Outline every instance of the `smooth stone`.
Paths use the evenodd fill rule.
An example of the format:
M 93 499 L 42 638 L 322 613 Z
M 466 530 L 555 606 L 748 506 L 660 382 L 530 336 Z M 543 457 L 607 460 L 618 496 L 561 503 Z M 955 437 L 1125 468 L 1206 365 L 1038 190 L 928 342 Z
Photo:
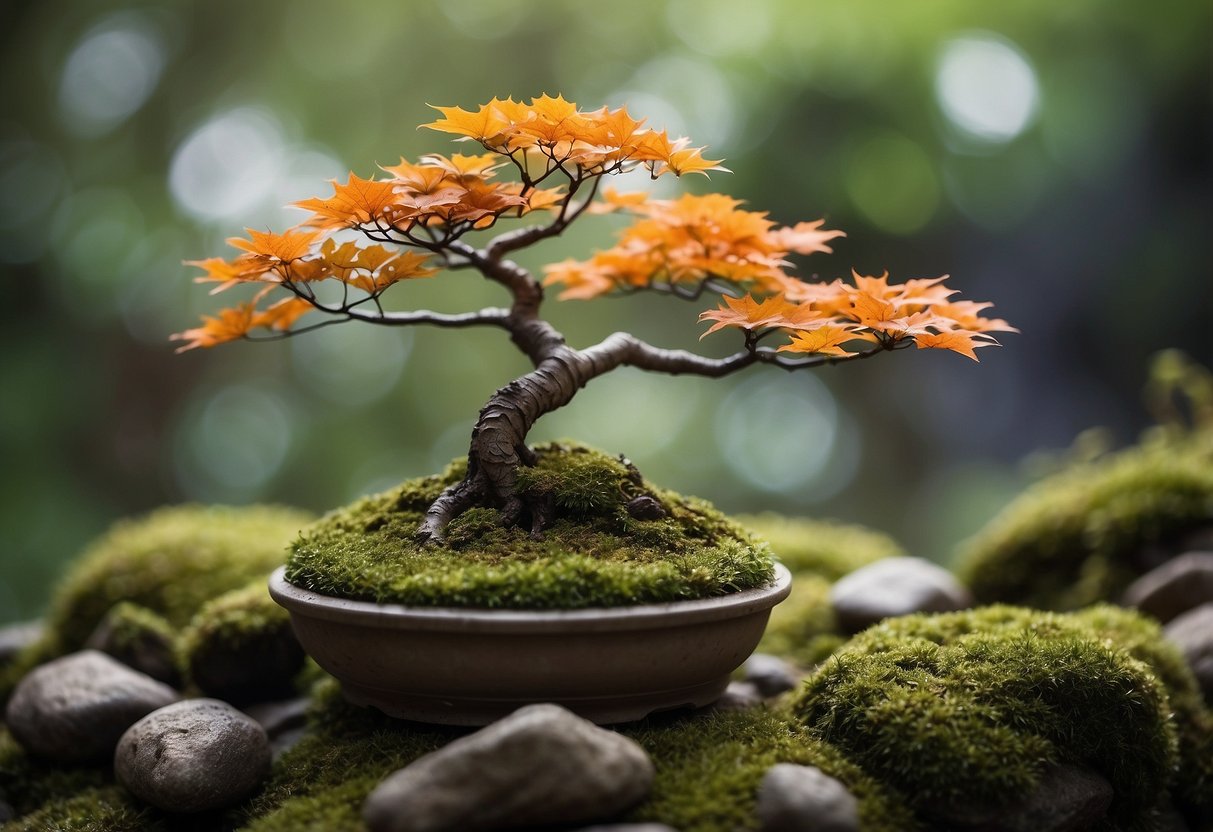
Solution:
M 58 762 L 83 763 L 106 761 L 112 757 L 116 744 L 127 729 L 144 716 L 177 700 L 179 696 L 174 689 L 126 666 L 99 651 L 87 650 L 51 661 L 34 669 L 21 680 L 8 703 L 5 720 L 14 738 L 33 755 Z
M 0 667 L 9 664 L 17 655 L 40 639 L 46 628 L 41 621 L 26 621 L 0 627 Z
M 1207 603 L 1186 612 L 1169 622 L 1164 628 L 1165 637 L 1179 648 L 1197 680 L 1206 702 L 1213 703 L 1213 603 Z
M 795 688 L 798 681 L 797 675 L 788 662 L 776 656 L 761 653 L 757 653 L 750 656 L 743 665 L 744 681 L 753 684 L 763 698 L 771 698 Z
M 918 612 L 948 612 L 970 608 L 974 602 L 973 596 L 949 571 L 924 559 L 911 557 L 893 557 L 874 562 L 841 578 L 831 589 L 830 598 L 840 626 L 847 634 L 854 634 L 886 618 L 906 615 Z
M 111 614 L 103 618 L 86 641 L 86 648 L 97 650 L 136 670 L 173 687 L 180 687 L 182 682 L 181 675 L 177 665 L 174 644 L 165 634 L 148 629 L 142 629 L 133 638 L 123 639 L 118 638 L 118 625 Z
M 860 829 L 857 800 L 841 782 L 815 767 L 780 762 L 767 771 L 759 787 L 756 810 L 761 832 L 854 832 Z
M 1213 602 L 1213 552 L 1188 552 L 1172 559 L 1140 577 L 1127 588 L 1121 601 L 1125 606 L 1134 607 L 1164 623 L 1189 610 L 1206 603 Z
M 1045 771 L 1034 791 L 995 806 L 977 805 L 957 805 L 938 808 L 929 812 L 935 819 L 958 832 L 1078 832 L 1089 829 L 1104 817 L 1113 797 L 1113 789 L 1109 781 L 1092 770 L 1072 764 L 1056 764 Z
M 706 708 L 710 710 L 735 711 L 761 707 L 764 703 L 764 699 L 758 689 L 753 683 L 744 681 L 732 681 L 728 685 L 720 698 Z
M 388 776 L 373 790 L 363 805 L 363 819 L 372 832 L 483 832 L 514 827 L 531 828 L 547 825 L 577 825 L 611 819 L 641 801 L 648 794 L 655 772 L 650 758 L 638 744 L 553 704 L 529 705 L 472 734 L 458 739 Z
M 226 703 L 215 699 L 191 699 L 178 702 L 151 713 L 130 727 L 120 740 L 114 755 L 114 772 L 119 782 L 141 800 L 165 811 L 181 813 L 193 813 L 229 807 L 237 803 L 255 789 L 270 772 L 271 754 L 265 731 L 255 720 Z

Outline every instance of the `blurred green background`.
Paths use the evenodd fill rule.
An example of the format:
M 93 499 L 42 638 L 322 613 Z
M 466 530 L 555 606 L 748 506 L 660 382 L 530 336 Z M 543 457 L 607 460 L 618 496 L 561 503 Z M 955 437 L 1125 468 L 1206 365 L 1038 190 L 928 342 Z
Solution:
M 567 408 L 542 420 L 532 438 L 571 436 L 631 457 L 649 478 L 736 511 L 770 510 L 863 522 L 892 533 L 914 552 L 942 560 L 1024 483 L 1020 460 L 1034 450 L 1065 448 L 1084 427 L 1106 425 L 1117 442 L 1130 441 L 1147 420 L 1138 396 L 1151 353 L 1172 345 L 1212 361 L 1210 4 L 1191 0 L 981 3 L 785 0 L 300 2 L 8 2 L 5 9 L 0 127 L 0 256 L 6 300 L 0 307 L 0 621 L 36 615 L 61 564 L 115 518 L 177 501 L 278 501 L 323 510 L 405 478 L 432 472 L 465 450 L 472 420 L 491 391 L 527 369 L 501 333 L 341 327 L 282 342 L 174 354 L 166 338 L 218 306 L 180 261 L 230 253 L 222 241 L 247 226 L 280 230 L 302 218 L 285 203 L 330 192 L 326 179 L 453 147 L 446 136 L 414 128 L 433 117 L 427 103 L 472 107 L 492 97 L 561 93 L 585 107 L 620 106 L 711 148 L 735 173 L 662 186 L 733 193 L 785 223 L 821 217 L 850 235 L 804 269 L 823 278 L 889 269 L 896 279 L 951 273 L 964 298 L 989 301 L 1024 333 L 982 353 L 980 367 L 955 354 L 911 352 L 809 375 L 756 370 L 719 382 L 618 372 L 595 381 Z M 548 305 L 551 319 L 581 347 L 623 327 L 665 346 L 696 347 L 698 304 L 639 297 Z M 458 310 L 502 300 L 492 288 L 463 273 L 394 290 L 395 303 Z M 520 258 L 532 267 L 610 243 L 614 218 L 587 218 L 566 236 Z M 717 354 L 737 346 L 717 335 L 697 347 Z

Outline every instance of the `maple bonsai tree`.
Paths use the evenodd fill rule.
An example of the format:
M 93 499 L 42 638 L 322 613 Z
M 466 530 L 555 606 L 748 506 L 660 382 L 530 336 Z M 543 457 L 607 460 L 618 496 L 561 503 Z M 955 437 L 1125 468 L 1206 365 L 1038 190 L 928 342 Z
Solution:
M 622 365 L 664 373 L 720 377 L 759 363 L 795 370 L 851 361 L 910 346 L 953 350 L 976 360 L 975 349 L 995 342 L 991 331 L 1015 331 L 1003 321 L 980 317 L 988 303 L 955 302 L 942 277 L 889 284 L 887 274 L 869 278 L 853 272 L 853 281 L 807 282 L 791 275 L 788 255 L 831 251 L 828 242 L 844 233 L 825 229 L 821 220 L 782 227 L 724 194 L 686 195 L 670 201 L 598 187 L 604 177 L 643 167 L 652 177 L 726 170 L 684 138 L 672 139 L 619 109 L 579 110 L 574 103 L 544 95 L 527 103 L 495 99 L 473 111 L 437 106 L 443 117 L 423 126 L 459 136 L 486 151 L 475 155 L 431 155 L 381 168 L 387 176 L 366 180 L 352 174 L 330 196 L 295 203 L 311 215 L 301 225 L 280 234 L 247 230 L 248 237 L 228 241 L 243 254 L 194 262 L 221 291 L 245 282 L 261 286 L 253 299 L 204 318 L 202 325 L 173 336 L 187 350 L 244 338 L 283 337 L 351 320 L 392 326 L 491 327 L 502 328 L 535 368 L 496 391 L 481 411 L 472 434 L 466 477 L 436 498 L 416 533 L 421 541 L 440 541 L 448 522 L 473 505 L 497 507 L 506 525 L 528 520 L 537 534 L 550 513 L 517 489 L 518 467 L 534 461 L 524 439 L 539 417 L 566 404 L 587 382 Z M 589 347 L 575 348 L 540 314 L 547 285 L 561 285 L 560 299 L 587 299 L 615 293 L 659 292 L 694 301 L 711 292 L 724 301 L 698 318 L 713 323 L 704 335 L 727 328 L 741 331 L 741 350 L 722 359 L 658 347 L 621 331 Z M 451 314 L 427 310 L 385 311 L 380 298 L 396 284 L 459 269 L 473 269 L 505 290 L 507 305 Z M 548 266 L 542 282 L 508 258 L 512 253 L 558 235 L 585 214 L 619 211 L 636 216 L 614 245 L 585 260 L 567 260 Z M 542 212 L 546 219 L 498 234 L 479 247 L 469 241 L 470 233 Z M 324 300 L 314 290 L 320 280 L 341 283 L 340 300 Z M 299 324 L 300 317 L 315 312 L 324 318 Z M 271 292 L 285 297 L 262 307 Z

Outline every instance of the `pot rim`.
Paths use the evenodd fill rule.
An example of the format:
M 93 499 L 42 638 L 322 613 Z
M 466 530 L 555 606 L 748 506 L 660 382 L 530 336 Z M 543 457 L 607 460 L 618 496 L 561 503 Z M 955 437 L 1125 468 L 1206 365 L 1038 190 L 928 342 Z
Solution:
M 793 578 L 785 565 L 774 563 L 774 581 L 764 586 L 709 598 L 613 607 L 600 607 L 565 610 L 536 610 L 409 606 L 400 604 L 385 604 L 327 596 L 290 584 L 285 578 L 285 565 L 276 569 L 269 578 L 269 591 L 274 600 L 293 614 L 349 625 L 358 625 L 383 629 L 507 633 L 540 633 L 558 631 L 592 632 L 642 630 L 658 627 L 674 627 L 739 617 L 770 609 L 788 596 Z

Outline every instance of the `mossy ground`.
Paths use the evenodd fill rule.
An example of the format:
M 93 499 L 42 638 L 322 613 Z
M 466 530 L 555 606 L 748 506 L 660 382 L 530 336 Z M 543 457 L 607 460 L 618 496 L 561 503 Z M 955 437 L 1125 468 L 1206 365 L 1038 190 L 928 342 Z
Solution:
M 495 509 L 471 508 L 451 522 L 443 545 L 417 545 L 413 534 L 433 499 L 464 474 L 463 460 L 457 461 L 442 475 L 413 481 L 330 514 L 303 531 L 288 560 L 287 579 L 296 585 L 330 596 L 423 606 L 495 608 L 566 609 L 703 598 L 759 586 L 772 579 L 772 563 L 768 548 L 705 502 L 654 488 L 623 461 L 579 445 L 555 443 L 536 447 L 538 465 L 520 470 L 519 487 L 530 498 L 548 501 L 554 508 L 554 521 L 537 537 L 522 528 L 503 528 Z M 627 501 L 641 494 L 655 498 L 666 512 L 662 519 L 635 519 L 627 510 Z

